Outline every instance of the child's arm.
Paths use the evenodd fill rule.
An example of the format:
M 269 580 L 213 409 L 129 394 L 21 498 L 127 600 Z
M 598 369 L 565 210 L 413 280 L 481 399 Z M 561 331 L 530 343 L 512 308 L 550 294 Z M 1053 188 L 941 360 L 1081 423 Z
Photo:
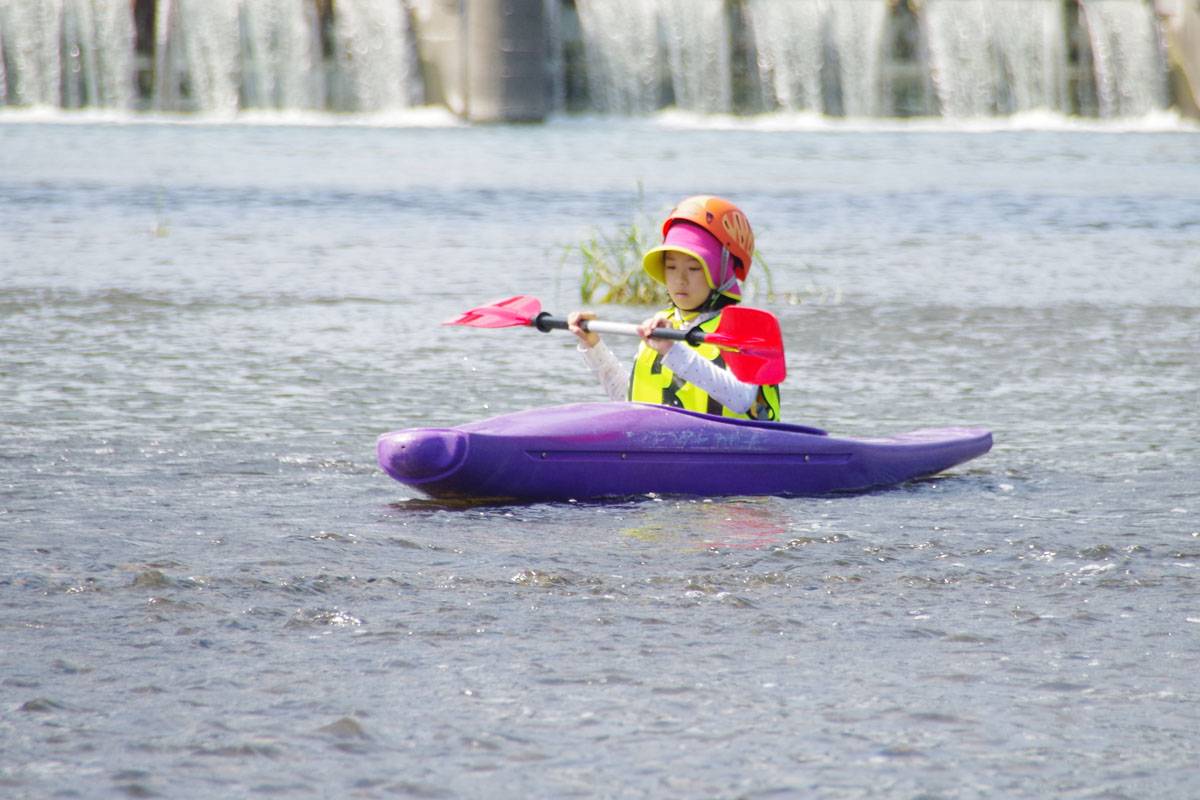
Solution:
M 596 343 L 588 348 L 583 342 L 578 347 L 587 365 L 604 389 L 609 399 L 621 401 L 627 399 L 629 384 L 629 375 L 603 341 L 597 337 Z
M 663 365 L 681 379 L 702 389 L 723 406 L 738 414 L 749 412 L 755 401 L 760 388 L 756 385 L 740 381 L 729 371 L 702 357 L 692 348 L 678 345 L 670 348 L 663 358 Z

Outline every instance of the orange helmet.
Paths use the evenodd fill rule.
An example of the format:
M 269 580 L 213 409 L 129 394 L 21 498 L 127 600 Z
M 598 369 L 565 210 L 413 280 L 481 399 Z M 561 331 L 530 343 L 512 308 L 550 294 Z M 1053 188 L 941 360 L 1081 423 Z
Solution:
M 686 221 L 698 225 L 716 237 L 735 259 L 734 272 L 738 280 L 745 280 L 751 265 L 754 249 L 754 236 L 747 218 L 735 205 L 724 199 L 709 195 L 698 195 L 682 200 L 663 223 L 663 238 L 675 222 Z

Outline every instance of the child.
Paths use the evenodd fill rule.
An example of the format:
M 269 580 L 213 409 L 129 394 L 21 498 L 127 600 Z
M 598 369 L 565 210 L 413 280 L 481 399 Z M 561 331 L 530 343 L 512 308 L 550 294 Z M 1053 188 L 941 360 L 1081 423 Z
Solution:
M 644 321 L 638 328 L 642 338 L 631 374 L 626 373 L 598 335 L 578 327 L 581 320 L 597 318 L 593 311 L 574 311 L 568 316 L 569 328 L 580 340 L 579 349 L 611 399 L 658 403 L 724 416 L 777 420 L 780 412 L 778 386 L 759 386 L 739 381 L 726 367 L 719 348 L 705 343 L 697 346 L 649 337 L 652 329 L 665 326 L 686 330 L 699 325 L 705 332 L 717 329 L 722 308 L 741 301 L 740 281 L 746 278 L 754 251 L 753 234 L 744 214 L 730 202 L 714 196 L 696 196 L 683 200 L 663 223 L 664 243 L 644 254 L 643 267 L 653 279 L 666 286 L 672 306 Z

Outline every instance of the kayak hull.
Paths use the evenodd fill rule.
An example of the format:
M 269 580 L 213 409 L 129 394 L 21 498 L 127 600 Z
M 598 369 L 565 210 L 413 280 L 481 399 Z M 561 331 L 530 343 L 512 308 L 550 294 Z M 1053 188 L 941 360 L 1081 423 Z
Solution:
M 660 405 L 620 402 L 570 404 L 522 411 L 450 428 L 420 428 L 395 431 L 378 437 L 378 463 L 391 477 L 434 498 L 533 501 L 587 500 L 653 493 L 704 496 L 753 495 L 811 495 L 862 490 L 933 475 L 988 452 L 993 442 L 989 431 L 966 428 L 926 429 L 880 438 L 840 438 L 807 426 L 723 418 Z

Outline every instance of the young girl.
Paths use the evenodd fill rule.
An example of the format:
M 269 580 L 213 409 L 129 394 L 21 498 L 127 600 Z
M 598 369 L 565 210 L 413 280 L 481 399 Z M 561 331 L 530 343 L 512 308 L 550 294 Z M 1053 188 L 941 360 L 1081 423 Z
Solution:
M 726 367 L 718 347 L 706 344 L 696 345 L 649 337 L 652 330 L 663 326 L 686 330 L 699 325 L 705 332 L 718 328 L 722 308 L 741 301 L 740 280 L 747 278 L 754 249 L 754 237 L 747 219 L 737 207 L 722 198 L 704 195 L 685 199 L 669 215 L 663 226 L 664 243 L 645 253 L 642 266 L 652 278 L 666 287 L 672 305 L 638 326 L 642 338 L 631 374 L 625 371 L 597 333 L 585 332 L 579 325 L 581 320 L 597 318 L 593 311 L 574 311 L 568 316 L 569 328 L 580 340 L 579 350 L 611 399 L 658 403 L 724 416 L 777 420 L 780 412 L 778 385 L 760 386 L 739 381 Z

